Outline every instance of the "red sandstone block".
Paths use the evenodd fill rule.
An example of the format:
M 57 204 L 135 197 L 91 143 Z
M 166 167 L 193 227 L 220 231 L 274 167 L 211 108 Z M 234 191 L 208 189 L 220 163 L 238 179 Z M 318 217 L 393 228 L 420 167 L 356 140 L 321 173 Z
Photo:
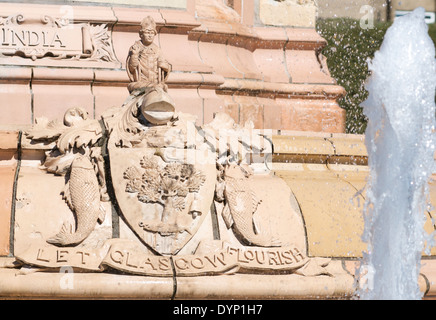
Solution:
M 135 29 L 139 31 L 140 27 L 140 21 L 147 16 L 151 16 L 155 21 L 158 27 L 158 28 L 166 23 L 159 11 L 145 8 L 135 8 L 133 11 L 132 8 L 122 7 L 111 7 L 115 17 L 117 17 L 117 27 L 121 27 L 126 28 L 130 26 Z
M 201 89 L 201 87 L 198 91 L 199 95 L 203 100 L 204 120 L 205 124 L 209 123 L 214 119 L 214 115 L 219 112 L 225 112 L 224 103 L 223 99 L 220 96 L 216 95 L 215 89 Z
M 201 125 L 203 122 L 203 102 L 198 93 L 196 89 L 170 88 L 168 90 L 169 95 L 174 99 L 175 105 L 177 111 L 185 113 L 188 113 L 197 117 L 196 125 Z
M 0 131 L 0 150 L 16 150 L 18 143 L 17 141 L 18 137 L 18 132 L 14 131 Z M 0 160 L 4 160 L 2 159 L 0 158 Z
M 13 83 L 0 83 L 0 124 L 32 124 L 31 99 L 30 87 L 29 84 Z
M 90 117 L 94 117 L 94 98 L 92 94 L 90 85 L 82 84 L 73 85 L 69 84 L 45 84 L 41 83 L 32 85 L 34 97 L 33 95 L 34 118 L 45 117 L 49 119 L 57 119 L 62 120 L 66 110 L 71 107 L 84 107 L 88 112 Z
M 261 103 L 262 101 L 264 113 L 264 129 L 274 129 L 278 130 L 281 129 L 281 118 L 282 116 L 281 107 L 274 103 L 274 100 L 263 98 L 258 98 Z
M 18 132 L 12 131 L 1 131 L 0 134 L 0 256 L 4 256 L 10 254 L 10 235 L 11 213 L 14 181 L 17 165 L 17 161 L 12 159 L 16 152 L 18 141 Z
M 239 123 L 239 104 L 235 103 L 229 96 L 222 96 L 225 102 L 224 108 L 224 112 L 228 114 L 231 118 L 233 118 L 236 123 Z
M 283 51 L 279 50 L 263 49 L 257 49 L 253 54 L 254 58 L 256 62 L 257 66 L 263 75 L 264 81 L 273 82 L 277 82 L 290 83 L 290 76 L 287 70 L 286 63 Z
M 178 27 L 181 32 L 185 32 L 201 25 L 194 17 L 194 15 L 188 12 L 179 10 L 161 9 L 159 11 L 162 17 L 165 21 L 165 26 L 171 26 L 174 31 L 174 27 Z
M 321 70 L 321 65 L 318 60 L 314 51 L 310 50 L 286 50 L 286 55 L 287 69 L 291 75 L 292 83 L 313 83 L 334 84 L 335 80 Z
M 57 84 L 61 82 L 70 83 L 82 82 L 83 83 L 90 82 L 94 79 L 94 74 L 92 70 L 88 69 L 72 69 L 50 68 L 33 68 L 33 83 L 39 82 L 37 83 L 43 82 L 44 84 L 53 83 Z
M 93 85 L 93 92 L 95 99 L 95 118 L 99 120 L 104 111 L 112 107 L 120 107 L 130 94 L 125 86 L 105 86 Z
M 225 77 L 232 78 L 243 78 L 244 74 L 234 67 L 228 59 L 227 54 L 226 46 L 218 43 L 204 42 L 199 42 L 198 45 L 201 58 L 206 64 L 212 66 L 216 72 Z
M 239 117 L 241 126 L 244 126 L 247 121 L 251 121 L 256 129 L 264 129 L 264 122 L 263 117 L 264 115 L 263 106 L 256 97 L 248 96 L 236 96 L 235 94 L 234 98 L 235 102 L 239 103 L 240 107 L 240 113 Z
M 192 41 L 188 41 L 188 34 L 175 34 L 161 33 L 159 36 L 159 43 L 165 57 L 172 65 L 174 71 L 186 71 L 211 72 L 212 70 L 210 66 L 204 64 L 201 60 L 198 54 L 197 43 Z
M 251 79 L 262 80 L 263 77 L 261 73 L 258 69 L 256 64 L 253 58 L 252 52 L 244 48 L 228 45 L 226 47 L 227 56 L 228 58 L 236 69 L 243 74 L 244 79 Z
M 4 256 L 10 254 L 10 234 L 11 212 L 13 189 L 13 185 L 15 174 L 16 168 L 16 164 L 4 167 L 0 165 L 0 256 Z
M 344 131 L 345 115 L 344 110 L 339 108 L 337 104 L 334 100 L 322 99 L 277 99 L 277 103 L 281 106 L 281 117 L 282 115 L 281 130 L 313 131 L 316 132 L 328 132 L 332 133 Z
M 297 106 L 298 102 L 297 100 L 277 99 L 276 101 L 278 106 L 281 110 L 281 123 L 280 128 L 283 130 L 291 130 L 304 131 L 304 124 L 298 122 L 298 115 L 296 111 Z

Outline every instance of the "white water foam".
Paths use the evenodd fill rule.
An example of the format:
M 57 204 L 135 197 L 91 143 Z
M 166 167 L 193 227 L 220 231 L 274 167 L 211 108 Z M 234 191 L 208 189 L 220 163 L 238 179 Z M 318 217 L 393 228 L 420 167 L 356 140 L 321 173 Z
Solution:
M 428 181 L 434 167 L 435 135 L 435 102 L 436 68 L 434 44 L 428 34 L 428 28 L 424 20 L 425 12 L 424 8 L 417 8 L 410 14 L 396 19 L 393 25 L 388 29 L 381 47 L 369 64 L 372 73 L 366 85 L 370 97 L 362 104 L 369 121 L 365 135 L 369 161 L 370 174 L 367 187 L 365 210 L 365 226 L 363 239 L 368 245 L 368 252 L 364 253 L 360 274 L 366 274 L 358 294 L 360 299 L 422 299 L 418 284 L 421 256 L 424 247 L 433 237 L 424 232 L 425 214 L 427 209 Z

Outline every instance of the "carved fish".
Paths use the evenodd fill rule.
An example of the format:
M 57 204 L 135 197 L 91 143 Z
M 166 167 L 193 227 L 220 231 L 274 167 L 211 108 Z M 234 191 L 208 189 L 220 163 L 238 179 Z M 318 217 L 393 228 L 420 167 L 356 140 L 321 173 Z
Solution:
M 99 184 L 92 163 L 86 156 L 80 155 L 73 160 L 71 168 L 70 178 L 66 187 L 64 197 L 71 209 L 75 212 L 76 220 L 76 229 L 74 233 L 69 232 L 68 227 L 64 224 L 60 232 L 53 237 L 47 240 L 47 242 L 53 244 L 61 246 L 66 246 L 75 245 L 80 243 L 89 236 L 94 229 L 97 221 L 103 222 L 105 213 L 100 204 L 100 199 Z
M 223 217 L 228 227 L 232 227 L 236 234 L 241 237 L 243 241 L 250 245 L 269 247 L 279 246 L 282 244 L 278 240 L 268 233 L 259 232 L 259 229 L 253 219 L 253 215 L 256 211 L 260 202 L 250 187 L 248 180 L 241 167 L 232 164 L 227 166 L 224 172 L 224 177 L 225 183 L 224 194 L 227 204 L 223 212 Z

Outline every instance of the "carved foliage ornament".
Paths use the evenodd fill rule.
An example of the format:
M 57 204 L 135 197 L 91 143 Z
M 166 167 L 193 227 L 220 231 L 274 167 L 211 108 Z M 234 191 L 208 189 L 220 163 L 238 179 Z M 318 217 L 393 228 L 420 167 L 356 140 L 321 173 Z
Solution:
M 78 59 L 92 61 L 117 62 L 111 42 L 111 37 L 106 24 L 96 25 L 92 25 L 88 23 L 72 24 L 68 19 L 62 18 L 56 18 L 45 15 L 37 19 L 30 18 L 26 19 L 22 14 L 12 16 L 4 17 L 0 17 L 0 55 L 7 56 L 20 56 L 24 58 L 30 58 L 34 60 L 46 57 L 50 57 L 53 59 Z

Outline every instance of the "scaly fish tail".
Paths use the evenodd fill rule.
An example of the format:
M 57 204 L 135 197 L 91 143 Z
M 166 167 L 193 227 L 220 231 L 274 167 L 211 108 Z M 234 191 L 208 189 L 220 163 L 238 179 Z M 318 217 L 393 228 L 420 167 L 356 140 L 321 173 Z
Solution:
M 225 176 L 226 186 L 224 190 L 224 195 L 228 205 L 229 212 L 223 211 L 223 217 L 226 223 L 228 222 L 232 222 L 232 224 L 228 223 L 227 227 L 232 226 L 235 232 L 239 237 L 241 241 L 249 244 L 250 245 L 266 247 L 277 247 L 283 245 L 277 237 L 266 230 L 260 230 L 258 225 L 256 225 L 253 215 L 257 210 L 262 201 L 263 200 L 257 198 L 256 193 L 251 189 L 246 176 L 242 176 L 239 171 L 231 169 L 230 174 Z M 227 218 L 231 216 L 231 220 Z
M 47 239 L 46 241 L 51 244 L 61 246 L 69 246 L 76 245 L 82 242 L 88 235 L 84 235 L 77 233 L 71 234 L 59 232 L 59 233 L 51 238 Z
M 88 235 L 92 232 L 92 229 L 89 230 L 89 232 L 78 232 L 72 233 L 72 227 L 69 223 L 68 225 L 64 223 L 60 231 L 54 236 L 46 240 L 46 242 L 54 245 L 61 246 L 67 246 L 76 245 L 80 243 L 85 239 L 89 236 Z
M 46 241 L 49 243 L 61 246 L 75 245 L 80 243 L 88 237 L 94 229 L 98 220 L 102 224 L 105 215 L 104 208 L 100 202 L 100 193 L 98 181 L 94 171 L 94 168 L 87 156 L 80 155 L 76 157 L 72 163 L 71 168 L 70 178 L 67 185 L 65 194 L 72 210 L 76 217 L 77 224 L 76 231 L 70 230 L 64 225 L 58 234 Z

